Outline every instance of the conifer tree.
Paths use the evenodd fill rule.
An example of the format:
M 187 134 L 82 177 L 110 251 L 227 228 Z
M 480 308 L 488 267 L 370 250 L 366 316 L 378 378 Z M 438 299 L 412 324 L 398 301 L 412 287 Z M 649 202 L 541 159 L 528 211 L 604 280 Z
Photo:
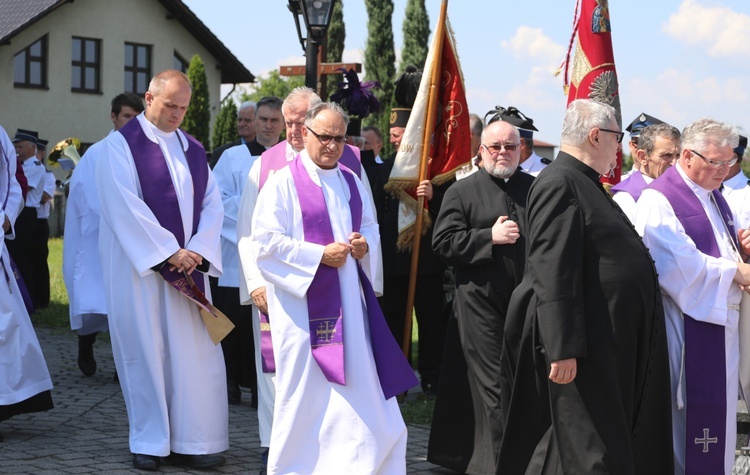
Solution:
M 343 0 L 339 0 L 335 2 L 328 31 L 327 48 L 327 55 L 326 62 L 341 62 L 344 48 L 346 35 L 343 14 Z M 341 75 L 328 75 L 326 81 L 326 90 L 328 95 L 337 90 L 337 85 L 342 79 Z M 321 99 L 326 100 L 326 98 Z
M 188 68 L 187 75 L 192 84 L 192 95 L 190 103 L 181 127 L 202 144 L 206 150 L 211 150 L 211 144 L 209 135 L 210 131 L 210 122 L 211 118 L 208 85 L 205 70 L 204 63 L 198 55 L 194 55 L 191 60 Z
M 395 71 L 395 54 L 392 24 L 392 19 L 394 7 L 392 0 L 364 0 L 368 16 L 368 38 L 366 44 L 364 64 L 366 80 L 377 81 L 381 83 L 381 89 L 374 91 L 381 105 L 381 112 L 371 115 L 366 119 L 367 125 L 377 125 L 387 136 L 390 126 L 389 119 L 394 87 Z M 385 156 L 390 153 L 390 147 L 386 142 L 384 152 Z
M 399 74 L 403 73 L 407 65 L 411 64 L 415 66 L 419 69 L 423 69 L 426 59 L 429 47 L 428 43 L 430 32 L 429 19 L 425 4 L 425 0 L 408 0 L 405 12 L 405 17 L 402 27 L 404 41 L 399 70 Z
M 215 122 L 213 131 L 212 140 L 213 144 L 218 147 L 224 144 L 230 143 L 239 138 L 236 125 L 238 114 L 238 110 L 234 101 L 230 97 L 222 108 Z

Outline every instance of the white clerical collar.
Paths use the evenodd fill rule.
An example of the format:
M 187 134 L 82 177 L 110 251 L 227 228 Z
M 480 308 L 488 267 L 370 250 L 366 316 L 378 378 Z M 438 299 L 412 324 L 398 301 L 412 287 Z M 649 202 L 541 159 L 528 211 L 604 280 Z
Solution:
M 313 162 L 306 150 L 304 148 L 299 154 L 303 165 L 313 181 L 317 186 L 321 186 L 320 176 L 331 176 L 338 175 L 340 170 L 338 166 L 332 169 L 323 169 Z
M 700 199 L 705 200 L 709 200 L 709 195 L 711 192 L 711 190 L 707 190 L 694 182 L 688 177 L 678 162 L 673 166 L 677 167 L 678 172 L 686 183 L 691 189 Z
M 300 152 L 298 152 L 294 149 L 289 141 L 286 141 L 286 146 L 285 150 L 286 160 L 288 161 L 292 161 Z
M 375 162 L 378 164 L 382 164 L 384 163 L 380 156 L 378 154 L 375 158 Z
M 654 180 L 654 178 L 649 177 L 651 176 L 646 175 L 641 172 L 642 176 L 642 177 L 647 185 L 653 182 Z
M 165 140 L 169 140 L 176 136 L 182 146 L 183 150 L 187 152 L 188 146 L 188 141 L 184 135 L 179 129 L 174 132 L 164 132 L 159 129 L 145 117 L 145 111 L 136 117 L 144 133 L 148 139 L 155 143 L 158 143 L 157 136 L 162 138 Z
M 736 175 L 728 179 L 723 182 L 724 189 L 735 190 L 745 188 L 748 184 L 748 179 L 741 170 L 736 174 Z

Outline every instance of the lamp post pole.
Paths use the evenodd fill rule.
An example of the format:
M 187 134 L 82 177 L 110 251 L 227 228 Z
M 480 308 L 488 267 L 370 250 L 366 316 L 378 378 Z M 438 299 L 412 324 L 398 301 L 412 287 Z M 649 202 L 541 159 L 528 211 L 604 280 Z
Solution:
M 289 0 L 289 9 L 294 17 L 298 35 L 305 51 L 306 59 L 305 85 L 317 91 L 318 81 L 318 53 L 320 45 L 324 39 L 329 25 L 334 4 L 336 0 Z M 300 20 L 301 16 L 307 31 L 307 38 L 303 38 Z
M 306 62 L 305 85 L 310 88 L 317 91 L 318 79 L 318 58 L 319 42 L 315 35 L 308 31 L 308 37 L 306 43 Z

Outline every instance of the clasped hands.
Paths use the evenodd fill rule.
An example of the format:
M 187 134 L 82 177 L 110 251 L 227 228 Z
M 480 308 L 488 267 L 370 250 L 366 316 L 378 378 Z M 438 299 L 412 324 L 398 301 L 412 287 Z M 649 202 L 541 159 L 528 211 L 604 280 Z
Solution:
M 176 271 L 180 273 L 186 272 L 187 274 L 191 274 L 195 269 L 198 266 L 202 264 L 203 260 L 202 256 L 195 252 L 185 249 L 180 249 L 172 255 L 167 261 L 170 271 Z
M 331 243 L 325 246 L 321 263 L 336 268 L 343 266 L 349 254 L 356 259 L 362 259 L 368 251 L 368 245 L 364 236 L 359 233 L 355 232 L 349 236 L 349 243 L 343 243 L 337 242 Z

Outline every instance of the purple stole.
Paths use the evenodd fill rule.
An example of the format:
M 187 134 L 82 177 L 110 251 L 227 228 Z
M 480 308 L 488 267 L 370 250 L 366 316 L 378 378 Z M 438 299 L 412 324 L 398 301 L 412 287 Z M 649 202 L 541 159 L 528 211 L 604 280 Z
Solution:
M 686 458 L 685 462 L 686 474 L 726 473 L 724 465 L 727 403 L 726 385 L 725 330 L 723 326 L 696 320 L 684 313 L 685 348 L 684 355 L 686 395 Z M 720 257 L 720 252 L 709 220 L 699 200 L 680 175 L 676 167 L 671 167 L 649 186 L 662 193 L 668 200 L 686 233 L 695 243 L 698 250 L 713 257 Z M 719 190 L 713 190 L 712 194 L 729 233 L 737 246 L 731 211 Z
M 310 337 L 312 354 L 328 381 L 345 385 L 343 325 L 343 319 L 338 269 L 321 263 L 307 292 Z M 388 328 L 370 283 L 358 260 L 357 267 L 367 309 L 372 351 L 384 397 L 388 399 L 415 386 L 419 382 Z M 326 245 L 334 242 L 331 223 L 322 188 L 313 182 L 299 156 L 289 165 L 298 196 L 305 198 L 299 200 L 302 218 L 305 241 Z M 342 173 L 348 185 L 350 193 L 349 201 L 353 232 L 359 232 L 362 218 L 362 200 L 354 178 L 347 168 L 341 164 Z
M 286 166 L 289 162 L 286 157 L 286 153 L 287 141 L 282 141 L 264 152 L 261 156 L 259 184 L 259 191 L 262 189 L 271 173 L 275 172 Z M 268 315 L 259 312 L 261 333 L 260 337 L 261 345 L 262 369 L 264 373 L 271 373 L 275 372 L 275 363 L 273 354 L 272 337 Z M 359 155 L 359 149 L 346 144 L 339 162 L 355 172 L 361 178 L 361 165 Z
M 612 187 L 610 191 L 614 194 L 618 192 L 625 192 L 631 195 L 636 203 L 638 200 L 643 190 L 648 186 L 644 179 L 642 174 L 640 171 L 636 171 L 625 180 Z
M 154 214 L 160 225 L 173 234 L 181 248 L 185 247 L 186 243 L 177 194 L 163 153 L 158 144 L 150 140 L 143 131 L 139 120 L 132 120 L 119 130 L 125 139 L 130 149 L 138 176 L 144 201 Z M 193 184 L 193 219 L 191 236 L 195 234 L 199 223 L 203 200 L 207 189 L 208 171 L 205 150 L 199 142 L 189 135 L 185 134 L 189 144 L 188 149 L 185 153 Z M 182 294 L 193 300 L 197 300 L 184 276 L 176 271 L 170 271 L 168 265 L 163 265 L 159 271 L 163 278 Z M 203 276 L 194 282 L 201 293 L 205 293 Z

